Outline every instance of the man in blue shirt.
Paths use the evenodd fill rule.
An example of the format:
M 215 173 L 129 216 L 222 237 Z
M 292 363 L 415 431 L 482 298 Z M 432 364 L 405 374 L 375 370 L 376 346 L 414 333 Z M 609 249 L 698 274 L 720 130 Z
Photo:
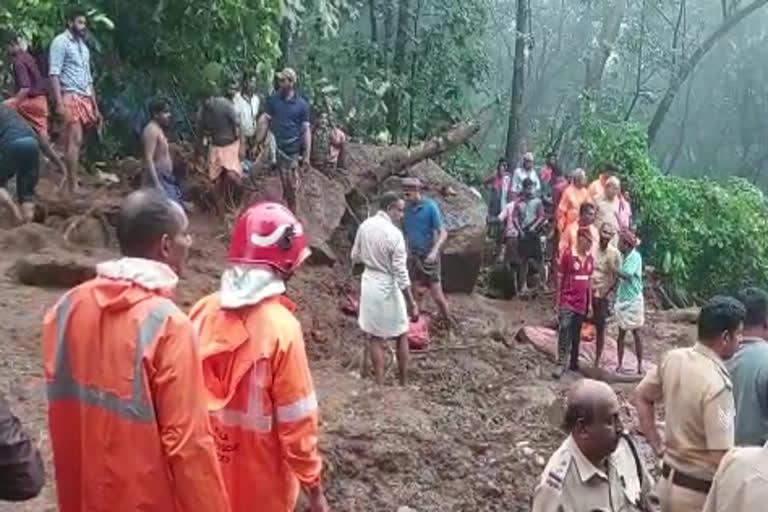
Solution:
M 39 140 L 36 133 L 19 114 L 0 102 L 0 204 L 9 210 L 19 224 L 33 221 L 35 206 L 34 201 L 35 191 L 39 176 Z M 12 199 L 7 189 L 7 184 L 15 175 L 16 181 L 16 192 L 21 208 Z
M 733 385 L 733 392 L 736 411 L 735 426 L 735 444 L 739 446 L 763 446 L 768 439 L 768 293 L 758 288 L 746 288 L 737 297 L 746 307 L 746 315 L 744 323 L 744 333 L 741 346 L 734 356 L 725 362 L 729 371 Z
M 275 139 L 277 151 L 276 163 L 281 182 L 283 198 L 292 211 L 296 213 L 297 190 L 299 186 L 299 167 L 309 163 L 311 148 L 311 129 L 309 120 L 310 108 L 308 102 L 298 95 L 296 90 L 297 74 L 293 69 L 287 68 L 276 74 L 279 84 L 279 90 L 267 99 L 264 114 L 260 119 L 257 134 L 257 140 L 260 145 L 267 137 L 267 131 L 271 129 Z
M 404 219 L 404 229 L 409 255 L 408 261 L 412 280 L 418 292 L 420 302 L 424 301 L 424 287 L 428 287 L 433 298 L 438 307 L 445 322 L 449 329 L 451 325 L 448 304 L 441 286 L 441 269 L 440 252 L 447 238 L 447 232 L 438 206 L 432 199 L 421 197 L 421 182 L 416 178 L 404 178 L 401 183 L 407 203 Z

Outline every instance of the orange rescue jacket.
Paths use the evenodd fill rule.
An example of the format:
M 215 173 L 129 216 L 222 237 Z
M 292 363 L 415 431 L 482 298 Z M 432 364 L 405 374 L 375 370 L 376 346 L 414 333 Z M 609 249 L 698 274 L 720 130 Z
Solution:
M 564 253 L 571 250 L 576 247 L 576 244 L 580 227 L 578 220 L 571 223 L 566 227 L 565 232 L 561 235 L 559 243 L 559 257 L 561 258 Z M 595 258 L 600 239 L 599 230 L 593 224 L 588 227 L 592 235 L 592 244 L 590 252 L 592 253 L 593 258 Z
M 130 280 L 98 277 L 71 290 L 46 314 L 43 335 L 45 376 L 47 381 L 49 424 L 53 452 L 60 512 L 170 512 L 227 512 L 229 506 L 208 423 L 194 330 L 189 320 L 167 297 L 169 292 L 152 291 Z
M 556 216 L 558 232 L 562 234 L 568 226 L 579 218 L 579 210 L 582 204 L 590 200 L 590 193 L 587 187 L 580 188 L 571 184 L 564 191 L 556 212 Z
M 309 489 L 319 485 L 322 465 L 318 450 L 318 424 L 317 403 L 300 326 L 294 315 L 295 305 L 283 296 L 267 298 L 256 304 L 235 309 L 222 309 L 218 292 L 201 300 L 193 307 L 190 316 L 200 336 L 203 375 L 209 396 L 209 407 L 217 451 L 234 512 L 292 512 L 296 504 L 300 483 Z

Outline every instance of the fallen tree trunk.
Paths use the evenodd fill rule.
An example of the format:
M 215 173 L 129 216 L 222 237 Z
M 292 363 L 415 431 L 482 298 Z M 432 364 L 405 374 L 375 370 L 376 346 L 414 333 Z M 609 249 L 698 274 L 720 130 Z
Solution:
M 373 172 L 377 180 L 381 181 L 394 174 L 400 173 L 404 170 L 421 162 L 438 156 L 464 143 L 477 133 L 480 128 L 480 123 L 472 121 L 455 125 L 443 134 L 426 141 L 414 148 L 394 147 L 385 154 L 380 164 Z
M 77 216 L 86 216 L 105 217 L 113 226 L 119 211 L 122 197 L 110 197 L 94 200 L 86 198 L 82 199 L 63 199 L 56 197 L 39 197 L 36 201 L 36 211 L 35 216 L 36 220 L 41 221 L 49 217 L 54 216 L 65 218 Z

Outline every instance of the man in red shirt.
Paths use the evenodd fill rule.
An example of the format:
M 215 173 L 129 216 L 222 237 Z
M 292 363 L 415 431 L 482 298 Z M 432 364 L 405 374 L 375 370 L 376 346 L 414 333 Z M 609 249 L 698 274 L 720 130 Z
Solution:
M 576 372 L 579 368 L 578 363 L 582 324 L 589 309 L 589 303 L 591 295 L 591 277 L 594 267 L 594 262 L 590 251 L 593 241 L 592 231 L 587 227 L 583 227 L 578 230 L 577 237 L 577 242 L 574 248 L 563 253 L 560 260 L 557 296 L 557 308 L 559 313 L 558 342 L 558 365 L 551 375 L 558 380 L 566 371 L 566 361 L 570 352 L 569 369 Z
M 67 173 L 63 160 L 53 149 L 50 143 L 48 118 L 49 112 L 47 94 L 47 83 L 41 73 L 35 58 L 26 50 L 26 46 L 18 36 L 10 33 L 7 37 L 7 49 L 11 60 L 14 85 L 14 95 L 3 102 L 9 107 L 17 111 L 37 133 L 41 150 L 63 173 Z

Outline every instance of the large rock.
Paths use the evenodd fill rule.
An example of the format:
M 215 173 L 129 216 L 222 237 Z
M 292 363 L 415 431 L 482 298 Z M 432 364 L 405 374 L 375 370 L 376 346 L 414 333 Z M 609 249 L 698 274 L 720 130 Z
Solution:
M 346 209 L 345 186 L 340 180 L 331 179 L 315 169 L 308 169 L 302 177 L 302 182 L 298 202 L 298 213 L 309 236 L 310 246 L 313 252 L 312 261 L 321 264 L 331 264 L 337 262 L 338 256 L 332 247 L 330 242 L 333 233 L 339 225 Z
M 448 231 L 448 239 L 443 252 L 442 265 L 443 289 L 449 293 L 472 293 L 481 268 L 484 250 L 486 226 L 487 208 L 484 202 L 472 193 L 468 187 L 449 175 L 430 159 L 408 169 L 408 175 L 418 177 L 425 186 L 424 195 L 433 199 L 438 203 L 444 218 Z M 399 177 L 390 177 L 382 184 L 385 190 L 399 190 Z
M 30 286 L 58 288 L 71 288 L 96 276 L 97 259 L 77 254 L 68 254 L 61 251 L 52 251 L 40 254 L 29 254 L 18 259 L 8 272 L 21 283 Z

